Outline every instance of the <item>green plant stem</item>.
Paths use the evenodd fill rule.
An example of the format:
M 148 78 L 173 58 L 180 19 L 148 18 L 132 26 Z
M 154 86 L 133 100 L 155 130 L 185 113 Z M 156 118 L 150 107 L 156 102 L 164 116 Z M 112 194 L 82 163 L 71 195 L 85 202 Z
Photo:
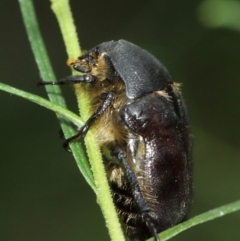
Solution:
M 30 43 L 37 65 L 39 69 L 42 80 L 49 81 L 55 81 L 56 79 L 52 69 L 44 43 L 41 35 L 39 29 L 33 4 L 31 0 L 19 0 L 19 3 L 24 23 Z M 76 142 L 70 144 L 71 149 L 76 161 L 78 166 L 89 185 L 95 190 L 95 186 L 91 170 L 90 169 L 89 164 L 83 149 L 80 142 Z M 49 98 L 52 102 L 65 108 L 66 108 L 65 102 L 61 94 L 61 89 L 57 86 L 46 86 L 47 91 Z M 57 115 L 58 118 L 64 133 L 66 137 L 74 136 L 75 131 L 67 121 Z
M 2 90 L 11 94 L 21 97 L 46 108 L 53 111 L 58 114 L 67 119 L 73 123 L 78 126 L 82 126 L 84 124 L 80 117 L 72 112 L 66 109 L 47 100 L 43 98 L 33 94 L 20 90 L 5 84 L 1 83 L 0 84 L 0 90 Z
M 100 150 L 97 141 L 93 135 L 87 135 L 85 138 L 85 142 L 87 149 L 88 154 L 97 190 L 97 201 L 100 206 L 108 228 L 111 239 L 115 241 L 121 241 L 125 240 L 121 228 L 115 208 L 113 204 L 111 195 L 103 164 Z M 75 58 L 79 56 L 80 52 L 77 35 L 72 17 L 68 0 L 51 0 L 52 5 L 52 9 L 56 16 L 62 33 L 68 56 L 70 59 Z M 89 97 L 87 92 L 81 90 L 81 85 L 75 85 L 77 96 L 78 103 L 81 113 L 83 120 L 87 120 L 90 116 L 90 112 Z M 94 128 L 92 131 L 94 132 Z
M 161 233 L 160 238 L 161 236 L 161 241 L 165 241 L 190 228 L 199 224 L 201 224 L 214 219 L 222 217 L 226 215 L 240 210 L 240 200 L 222 206 L 199 215 L 194 217 L 167 230 Z M 152 241 L 154 239 L 149 239 L 149 241 L 151 240 Z

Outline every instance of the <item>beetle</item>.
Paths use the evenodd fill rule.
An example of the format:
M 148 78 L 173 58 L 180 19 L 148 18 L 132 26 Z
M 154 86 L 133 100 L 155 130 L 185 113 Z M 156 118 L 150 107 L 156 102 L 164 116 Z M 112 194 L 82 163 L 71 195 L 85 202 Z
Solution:
M 187 111 L 180 90 L 180 85 L 174 82 L 163 64 L 147 51 L 125 40 L 105 42 L 93 48 L 71 63 L 74 69 L 84 74 L 66 77 L 56 82 L 41 82 L 42 85 L 53 84 L 61 85 L 66 84 L 81 84 L 85 86 L 84 91 L 89 92 L 92 109 L 92 115 L 80 129 L 77 134 L 65 141 L 64 146 L 68 147 L 69 143 L 85 136 L 91 126 L 95 126 L 95 134 L 102 152 L 107 175 L 112 192 L 112 196 L 126 236 L 131 240 L 144 240 L 150 237 L 154 237 L 155 241 L 159 241 L 158 233 L 187 219 L 192 201 L 192 141 Z

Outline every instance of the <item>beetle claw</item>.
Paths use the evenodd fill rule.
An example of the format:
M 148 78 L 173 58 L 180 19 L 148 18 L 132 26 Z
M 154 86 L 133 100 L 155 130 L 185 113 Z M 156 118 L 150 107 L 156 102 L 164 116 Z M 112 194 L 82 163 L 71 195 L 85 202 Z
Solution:
M 70 143 L 68 139 L 63 143 L 63 147 L 66 151 L 71 153 L 72 152 L 70 148 L 69 143 Z
M 158 235 L 156 225 L 155 227 L 154 220 L 155 222 L 158 220 L 153 219 L 149 214 L 148 212 L 144 212 L 143 214 L 142 212 L 142 219 L 144 223 L 145 223 L 148 228 L 149 232 L 151 233 L 154 238 L 155 241 L 160 241 L 160 239 Z

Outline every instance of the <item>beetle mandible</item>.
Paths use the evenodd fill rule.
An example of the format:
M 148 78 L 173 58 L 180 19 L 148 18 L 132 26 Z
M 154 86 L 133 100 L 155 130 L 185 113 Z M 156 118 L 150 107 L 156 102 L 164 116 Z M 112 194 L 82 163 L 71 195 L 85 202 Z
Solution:
M 83 84 L 88 86 L 84 91 L 89 91 L 91 100 L 92 114 L 76 135 L 66 140 L 64 145 L 67 149 L 69 142 L 85 136 L 91 126 L 95 124 L 96 136 L 101 149 L 114 202 L 126 235 L 132 240 L 144 240 L 152 236 L 159 241 L 158 233 L 187 219 L 192 201 L 192 162 L 191 158 L 192 142 L 187 111 L 180 90 L 180 85 L 173 82 L 166 68 L 155 57 L 145 50 L 125 40 L 105 42 L 93 48 L 70 64 L 74 69 L 85 74 L 77 76 L 69 76 L 56 82 L 41 82 L 42 85 L 51 84 Z

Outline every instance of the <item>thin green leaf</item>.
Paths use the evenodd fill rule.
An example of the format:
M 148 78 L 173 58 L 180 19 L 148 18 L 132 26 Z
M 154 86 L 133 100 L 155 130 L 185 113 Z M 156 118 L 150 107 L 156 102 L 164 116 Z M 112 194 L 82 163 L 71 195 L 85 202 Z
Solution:
M 190 228 L 199 224 L 201 224 L 214 219 L 222 217 L 226 215 L 240 210 L 240 200 L 228 204 L 220 207 L 206 212 L 197 216 L 196 216 L 185 222 L 179 224 L 161 233 L 160 238 L 161 236 L 161 241 L 165 241 Z M 147 241 L 153 241 L 153 239 L 152 238 Z
M 56 79 L 51 66 L 44 43 L 41 35 L 39 29 L 33 5 L 31 0 L 19 0 L 20 7 L 22 14 L 24 23 L 30 43 L 37 65 L 39 69 L 42 80 L 49 81 L 55 81 Z M 91 170 L 89 164 L 82 146 L 80 142 L 76 142 L 70 144 L 72 151 L 78 166 L 89 185 L 95 190 L 94 182 Z M 54 103 L 65 108 L 66 108 L 65 102 L 61 94 L 61 89 L 57 86 L 46 86 L 49 98 Z M 66 137 L 74 136 L 75 132 L 67 122 L 57 115 L 64 133 Z
M 47 100 L 43 98 L 38 96 L 10 86 L 2 83 L 0 83 L 0 90 L 2 90 L 11 94 L 21 97 L 37 104 L 55 112 L 56 113 L 67 119 L 73 123 L 77 126 L 81 126 L 84 124 L 80 117 L 74 113 L 66 109 Z

